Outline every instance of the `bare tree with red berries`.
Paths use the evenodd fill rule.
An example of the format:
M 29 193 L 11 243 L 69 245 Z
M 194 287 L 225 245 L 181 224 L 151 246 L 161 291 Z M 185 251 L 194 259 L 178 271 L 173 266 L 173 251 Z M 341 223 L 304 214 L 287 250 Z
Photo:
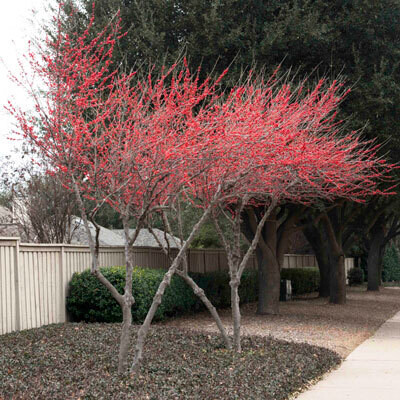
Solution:
M 334 111 L 343 94 L 338 82 L 326 87 L 322 81 L 310 92 L 303 95 L 301 86 L 294 91 L 289 83 L 282 85 L 272 79 L 266 83 L 252 78 L 236 87 L 227 95 L 219 92 L 218 87 L 221 77 L 200 82 L 197 74 L 191 75 L 186 66 L 166 68 L 158 78 L 138 72 L 125 73 L 111 62 L 113 49 L 121 34 L 117 15 L 105 29 L 92 39 L 90 33 L 94 18 L 83 33 L 74 35 L 63 32 L 59 17 L 57 33 L 37 52 L 29 53 L 28 58 L 34 72 L 46 88 L 45 94 L 39 96 L 29 76 L 23 82 L 36 103 L 36 116 L 31 116 L 9 104 L 9 111 L 14 114 L 25 138 L 36 147 L 62 179 L 63 185 L 75 193 L 88 238 L 92 259 L 91 271 L 109 290 L 122 309 L 123 317 L 119 356 L 119 372 L 124 371 L 128 355 L 131 323 L 133 255 L 132 247 L 142 227 L 147 225 L 152 214 L 172 208 L 183 194 L 203 208 L 203 213 L 181 246 L 159 286 L 145 320 L 138 332 L 132 369 L 137 368 L 143 356 L 144 343 L 154 316 L 173 275 L 178 272 L 204 301 L 204 295 L 180 267 L 184 265 L 186 251 L 204 221 L 219 212 L 230 215 L 235 239 L 230 245 L 216 224 L 228 254 L 231 282 L 235 349 L 240 352 L 240 314 L 238 289 L 244 268 L 258 241 L 262 227 L 276 207 L 286 201 L 308 204 L 320 198 L 330 200 L 338 196 L 358 201 L 365 194 L 377 193 L 376 182 L 382 175 L 382 163 L 375 158 L 374 149 L 364 145 L 355 133 L 340 136 L 334 117 Z M 98 265 L 99 233 L 93 238 L 90 231 L 89 220 L 96 226 L 95 215 L 105 202 L 121 214 L 125 237 L 126 275 L 124 294 L 120 294 L 101 272 Z M 243 258 L 240 253 L 240 235 L 241 215 L 245 209 L 256 205 L 264 205 L 263 217 L 256 227 L 254 239 Z M 274 300 L 279 287 L 279 271 L 274 271 L 272 264 L 269 285 Z M 215 318 L 228 347 L 230 343 L 216 310 L 205 301 Z M 84 198 L 93 199 L 95 206 L 89 210 L 85 208 Z M 131 234 L 129 228 L 134 219 L 138 228 Z
M 94 21 L 93 17 L 83 34 L 72 35 L 63 33 L 59 17 L 57 35 L 53 39 L 48 38 L 44 48 L 29 53 L 28 59 L 32 69 L 47 89 L 44 97 L 38 95 L 33 80 L 16 80 L 27 88 L 28 92 L 35 100 L 37 115 L 31 116 L 9 104 L 9 111 L 15 115 L 24 137 L 32 143 L 62 179 L 63 185 L 75 193 L 92 255 L 92 272 L 109 290 L 122 309 L 123 317 L 119 357 L 119 371 L 124 371 L 129 347 L 130 329 L 132 320 L 131 311 L 134 300 L 132 295 L 133 245 L 148 216 L 166 204 L 167 200 L 181 191 L 200 171 L 204 172 L 214 155 L 199 131 L 191 127 L 195 108 L 198 114 L 205 103 L 211 105 L 219 82 L 208 80 L 200 84 L 197 75 L 192 76 L 186 67 L 179 69 L 173 66 L 154 79 L 150 73 L 145 75 L 140 72 L 124 73 L 112 65 L 112 54 L 116 41 L 120 36 L 119 20 L 117 16 L 100 34 L 90 39 L 90 31 Z M 125 236 L 126 278 L 124 294 L 120 294 L 100 271 L 98 261 L 99 244 L 98 239 L 99 229 L 95 220 L 96 213 L 106 202 L 121 215 Z M 215 310 L 214 315 L 228 347 L 230 342 Z M 204 220 L 205 215 L 196 226 L 183 247 L 187 247 Z M 84 198 L 92 200 L 95 205 L 89 210 L 85 208 Z M 92 237 L 89 224 L 90 220 L 96 226 L 96 236 Z M 137 224 L 133 235 L 129 229 L 133 219 Z M 178 254 L 177 261 L 183 256 Z

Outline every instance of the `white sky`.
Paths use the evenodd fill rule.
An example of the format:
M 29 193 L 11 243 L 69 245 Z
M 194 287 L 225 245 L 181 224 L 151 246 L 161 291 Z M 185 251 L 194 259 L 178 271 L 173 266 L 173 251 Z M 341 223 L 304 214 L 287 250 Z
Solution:
M 12 135 L 13 125 L 13 120 L 5 109 L 4 111 L 4 106 L 9 100 L 25 109 L 29 109 L 31 105 L 25 93 L 9 80 L 8 75 L 8 71 L 18 74 L 18 65 L 17 60 L 26 52 L 28 41 L 35 36 L 39 30 L 40 22 L 46 17 L 45 7 L 49 4 L 49 0 L 16 0 L 6 1 L 2 0 L 0 9 L 1 13 L 0 22 L 0 162 L 3 162 L 5 156 L 12 154 L 12 149 L 18 145 L 18 142 L 12 141 L 6 139 Z M 14 155 L 12 159 L 18 162 L 18 156 Z

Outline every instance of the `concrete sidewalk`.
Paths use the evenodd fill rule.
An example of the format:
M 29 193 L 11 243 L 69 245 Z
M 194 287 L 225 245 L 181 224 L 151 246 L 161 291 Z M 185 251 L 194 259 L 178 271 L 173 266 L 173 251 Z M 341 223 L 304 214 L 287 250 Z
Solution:
M 383 324 L 372 337 L 366 340 L 349 355 L 338 369 L 326 375 L 322 380 L 305 392 L 298 396 L 296 400 L 341 400 L 345 399 L 358 400 L 400 400 L 400 311 L 395 316 Z

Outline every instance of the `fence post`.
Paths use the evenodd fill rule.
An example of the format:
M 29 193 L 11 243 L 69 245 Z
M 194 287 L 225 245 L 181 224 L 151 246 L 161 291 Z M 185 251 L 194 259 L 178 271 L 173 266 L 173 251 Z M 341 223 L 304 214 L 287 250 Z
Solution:
M 64 294 L 64 279 L 63 281 L 64 273 L 64 264 L 65 260 L 64 253 L 64 246 L 62 243 L 60 246 L 60 256 L 59 262 L 60 268 L 59 272 L 60 276 L 59 283 L 59 294 L 60 298 L 59 299 L 60 303 L 59 316 L 60 321 L 58 322 L 66 322 L 66 312 L 65 307 L 66 309 L 65 300 L 66 294 Z
M 19 238 L 15 240 L 14 257 L 14 278 L 15 300 L 15 327 L 18 332 L 21 328 L 20 303 L 19 277 Z

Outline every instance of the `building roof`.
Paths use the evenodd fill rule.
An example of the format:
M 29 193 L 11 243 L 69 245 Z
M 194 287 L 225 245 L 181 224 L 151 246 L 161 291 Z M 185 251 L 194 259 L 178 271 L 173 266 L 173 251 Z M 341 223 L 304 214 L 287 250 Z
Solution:
M 159 247 L 159 245 L 151 232 L 147 229 L 142 228 L 139 233 L 138 237 L 135 241 L 134 246 L 139 247 Z M 162 245 L 167 247 L 167 242 L 168 241 L 170 248 L 177 248 L 179 247 L 175 244 L 180 242 L 179 238 L 172 236 L 168 233 L 166 234 L 167 240 L 165 240 L 165 232 L 157 228 L 153 228 L 153 231 Z M 121 236 L 124 241 L 124 231 L 121 229 L 111 230 Z M 130 236 L 132 237 L 136 229 L 130 229 L 129 232 Z
M 100 226 L 99 243 L 102 246 L 124 246 L 125 242 L 124 233 L 122 229 L 108 229 Z M 74 217 L 72 225 L 73 233 L 71 243 L 74 244 L 82 244 L 86 245 L 89 243 L 82 219 L 78 217 Z M 159 247 L 158 243 L 148 229 L 141 229 L 141 230 L 133 246 L 138 247 Z M 161 230 L 157 229 L 153 229 L 155 234 L 163 245 L 167 245 L 164 237 L 165 233 Z M 167 238 L 170 248 L 177 248 L 174 240 L 171 235 L 167 234 Z M 95 226 L 89 221 L 89 227 L 92 237 L 95 238 Z M 130 236 L 134 234 L 135 229 L 130 229 Z M 179 243 L 179 238 L 174 239 Z

